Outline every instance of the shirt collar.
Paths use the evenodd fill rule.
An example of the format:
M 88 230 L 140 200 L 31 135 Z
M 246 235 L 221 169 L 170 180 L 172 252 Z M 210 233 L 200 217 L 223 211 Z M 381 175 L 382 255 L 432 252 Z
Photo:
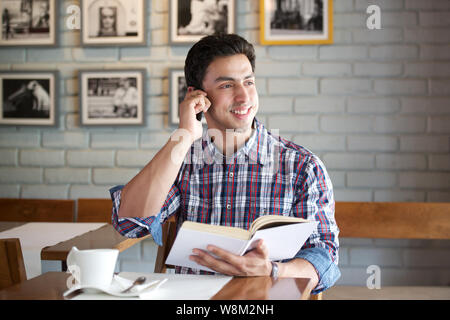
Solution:
M 211 140 L 207 128 L 203 130 L 202 138 L 194 142 L 193 148 L 192 159 L 193 164 L 200 169 L 206 164 L 221 164 L 226 163 L 230 164 L 235 163 L 258 163 L 261 165 L 265 165 L 267 161 L 268 145 L 268 133 L 264 126 L 255 117 L 252 126 L 253 128 L 253 132 L 251 136 L 244 146 L 240 148 L 237 152 L 227 158 L 220 152 Z

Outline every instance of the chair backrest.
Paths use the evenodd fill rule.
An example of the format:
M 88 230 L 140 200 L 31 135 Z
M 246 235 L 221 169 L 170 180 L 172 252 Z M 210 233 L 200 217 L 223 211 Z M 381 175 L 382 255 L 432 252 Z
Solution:
M 10 238 L 8 239 L 0 239 L 0 289 L 6 288 L 8 287 L 26 280 L 26 272 L 19 238 Z
M 335 216 L 340 232 L 340 237 L 366 238 L 409 239 L 450 239 L 450 203 L 397 202 L 336 202 Z
M 2 198 L 0 200 L 0 221 L 35 222 L 73 222 L 74 220 L 75 201 L 73 200 L 34 199 L 24 199 Z
M 111 223 L 112 207 L 112 199 L 78 199 L 77 217 L 76 222 L 102 222 Z
M 154 272 L 157 273 L 165 273 L 168 268 L 173 268 L 173 266 L 164 264 L 175 240 L 176 232 L 176 215 L 171 215 L 162 226 L 162 237 L 163 245 L 158 247 L 157 256 L 156 258 Z

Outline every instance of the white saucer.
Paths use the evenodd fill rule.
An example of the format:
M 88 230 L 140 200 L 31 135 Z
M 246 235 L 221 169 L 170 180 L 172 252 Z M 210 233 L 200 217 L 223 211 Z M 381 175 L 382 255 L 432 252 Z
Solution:
M 137 285 L 129 291 L 125 293 L 122 293 L 125 289 L 132 285 L 133 281 L 128 279 L 123 278 L 115 274 L 109 287 L 99 286 L 75 285 L 63 293 L 64 298 L 65 297 L 73 293 L 77 290 L 81 289 L 92 293 L 97 292 L 102 292 L 113 296 L 120 297 L 138 297 L 144 294 L 147 294 L 153 291 L 158 289 L 167 279 L 147 281 L 140 285 Z

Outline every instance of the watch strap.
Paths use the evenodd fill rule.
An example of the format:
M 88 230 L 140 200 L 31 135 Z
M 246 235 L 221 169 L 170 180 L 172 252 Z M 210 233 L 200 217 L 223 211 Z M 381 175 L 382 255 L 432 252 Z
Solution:
M 272 268 L 270 276 L 276 278 L 278 277 L 278 274 L 279 268 L 277 263 L 273 261 L 271 261 L 272 267 Z

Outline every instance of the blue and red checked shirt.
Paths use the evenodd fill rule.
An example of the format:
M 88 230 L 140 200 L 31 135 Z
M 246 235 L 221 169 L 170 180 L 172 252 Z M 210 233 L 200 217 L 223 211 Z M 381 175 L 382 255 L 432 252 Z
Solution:
M 162 245 L 162 225 L 169 216 L 177 214 L 178 227 L 186 220 L 218 225 L 225 225 L 248 229 L 252 222 L 261 215 L 282 215 L 298 217 L 319 222 L 315 230 L 294 258 L 304 258 L 314 265 L 319 276 L 319 282 L 313 293 L 318 293 L 331 287 L 341 275 L 338 266 L 339 231 L 334 216 L 334 200 L 332 183 L 323 164 L 319 158 L 306 149 L 271 133 L 255 118 L 252 135 L 242 148 L 230 157 L 226 157 L 216 148 L 209 135 L 208 130 L 204 130 L 202 138 L 195 141 L 187 155 L 158 215 L 145 218 L 118 218 L 122 186 L 116 186 L 110 190 L 113 203 L 112 224 L 124 236 L 135 238 L 151 234 L 158 245 Z M 176 273 L 201 273 L 197 270 L 177 266 Z

